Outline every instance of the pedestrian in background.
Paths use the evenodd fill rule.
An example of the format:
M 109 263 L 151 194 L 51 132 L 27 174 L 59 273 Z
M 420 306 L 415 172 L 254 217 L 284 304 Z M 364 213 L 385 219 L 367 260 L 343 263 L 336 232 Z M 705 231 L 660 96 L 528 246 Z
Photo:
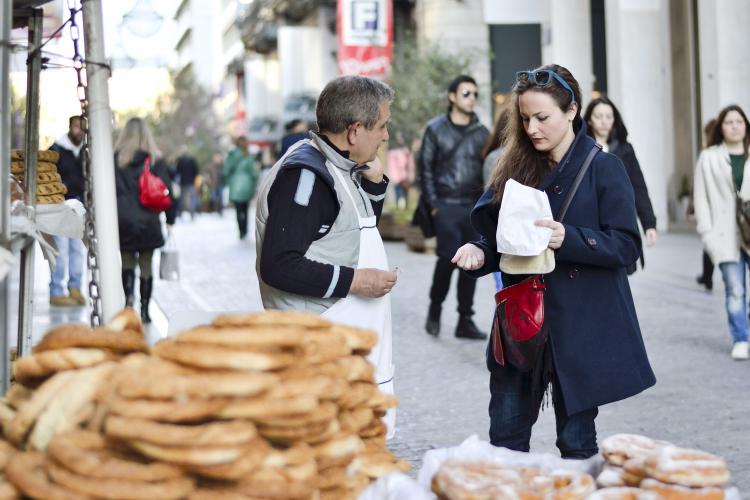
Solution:
M 415 165 L 414 156 L 411 150 L 404 140 L 402 133 L 397 132 L 394 147 L 388 150 L 387 161 L 387 171 L 390 183 L 394 188 L 394 192 L 396 200 L 396 204 L 398 208 L 406 208 L 408 200 L 408 191 L 414 179 Z
M 697 162 L 694 183 L 694 206 L 698 232 L 713 263 L 718 264 L 725 287 L 725 303 L 730 333 L 733 340 L 731 355 L 734 360 L 746 360 L 750 355 L 750 344 L 748 340 L 748 307 L 746 295 L 746 269 L 750 268 L 749 249 L 743 244 L 735 215 L 737 193 L 743 201 L 750 201 L 750 162 L 747 157 L 750 144 L 750 124 L 744 111 L 738 105 L 730 105 L 721 110 L 706 149 L 701 152 Z
M 139 179 L 143 171 L 146 160 L 149 159 L 151 173 L 161 178 L 167 187 L 171 186 L 166 164 L 159 160 L 161 154 L 155 143 L 150 129 L 144 120 L 137 118 L 130 118 L 126 123 L 115 144 L 116 186 L 120 250 L 122 265 L 122 279 L 127 307 L 132 307 L 134 302 L 135 270 L 138 266 L 140 277 L 140 313 L 143 323 L 150 323 L 149 305 L 153 287 L 152 259 L 154 250 L 165 244 L 159 214 L 141 205 Z M 176 201 L 169 190 L 172 204 L 166 212 L 167 228 L 170 232 L 177 214 Z
M 450 260 L 462 243 L 479 237 L 469 222 L 470 211 L 483 191 L 483 167 L 481 152 L 489 133 L 473 111 L 478 97 L 478 88 L 474 79 L 466 75 L 460 75 L 451 82 L 448 88 L 449 109 L 447 113 L 436 118 L 429 122 L 424 133 L 418 162 L 422 193 L 431 207 L 437 239 L 437 260 L 429 293 L 430 303 L 425 328 L 428 334 L 437 337 L 440 332 L 442 305 L 449 292 L 452 274 L 456 267 Z M 473 304 L 476 281 L 459 272 L 457 291 L 459 320 L 455 330 L 455 337 L 484 340 L 487 336 L 479 330 L 473 321 Z
M 518 72 L 511 98 L 511 113 L 503 153 L 489 186 L 470 216 L 482 239 L 462 246 L 452 261 L 475 276 L 481 276 L 499 268 L 496 235 L 499 208 L 508 179 L 546 192 L 554 215 L 558 213 L 584 162 L 594 155 L 562 222 L 548 219 L 534 221 L 536 225 L 552 230 L 548 247 L 555 251 L 555 269 L 545 278 L 544 321 L 550 333 L 528 372 L 518 368 L 506 357 L 504 367 L 495 360 L 493 338 L 486 352 L 490 378 L 490 440 L 493 445 L 528 452 L 533 425 L 536 421 L 543 396 L 551 382 L 557 433 L 556 444 L 564 458 L 584 459 L 598 454 L 595 421 L 600 405 L 631 397 L 656 383 L 644 346 L 625 268 L 638 260 L 641 247 L 632 186 L 618 157 L 598 150 L 595 141 L 587 135 L 580 109 L 581 95 L 578 83 L 566 68 L 550 64 L 532 71 Z M 528 276 L 502 274 L 506 287 L 520 282 Z
M 248 230 L 248 210 L 250 201 L 254 196 L 259 173 L 255 158 L 248 152 L 248 139 L 242 134 L 235 139 L 235 148 L 229 152 L 224 162 L 223 173 L 225 181 L 229 187 L 229 198 L 235 207 L 240 239 L 245 240 Z
M 504 141 L 510 110 L 506 106 L 498 116 L 492 132 L 488 137 L 482 150 L 481 155 L 483 162 L 483 177 L 485 187 L 488 187 L 493 172 L 499 161 L 502 151 L 502 145 Z M 502 276 L 499 270 L 495 270 L 492 274 L 495 282 L 496 292 L 503 288 Z
M 219 153 L 214 153 L 209 169 L 210 205 L 210 209 L 216 211 L 221 216 L 223 209 L 223 193 L 224 187 L 223 164 L 223 156 Z
M 282 138 L 280 147 L 277 159 L 280 159 L 287 151 L 290 147 L 301 140 L 308 138 L 308 127 L 306 122 L 300 119 L 294 119 L 285 124 L 285 134 Z
M 196 159 L 185 150 L 176 160 L 176 169 L 179 180 L 180 187 L 179 212 L 189 211 L 192 220 L 194 218 L 198 201 L 198 192 L 196 188 L 196 179 L 199 173 L 199 168 Z
M 53 236 L 58 253 L 55 262 L 55 269 L 51 272 L 50 291 L 50 306 L 80 306 L 86 304 L 86 300 L 81 291 L 85 247 L 80 239 L 75 239 L 58 236 Z M 58 152 L 57 171 L 61 178 L 61 182 L 67 187 L 66 199 L 76 199 L 83 202 L 85 181 L 81 154 L 83 135 L 81 117 L 76 115 L 69 118 L 69 127 L 68 132 L 60 137 L 49 149 Z M 67 287 L 65 281 L 67 273 Z
M 711 291 L 713 287 L 713 276 L 715 267 L 708 253 L 704 247 L 702 254 L 702 273 L 696 277 L 696 282 L 704 286 L 707 291 Z M 717 119 L 713 118 L 707 122 L 703 129 L 703 147 L 706 147 L 711 139 Z M 692 197 L 691 197 L 688 214 L 694 217 L 695 213 L 694 205 Z
M 591 101 L 587 107 L 584 116 L 588 129 L 588 134 L 595 139 L 605 152 L 609 152 L 620 158 L 624 165 L 634 191 L 636 211 L 646 237 L 647 246 L 651 247 L 655 245 L 657 240 L 656 219 L 643 174 L 633 148 L 628 141 L 628 131 L 616 106 L 606 97 L 601 96 Z M 632 274 L 638 268 L 635 263 L 628 268 L 628 274 Z M 641 265 L 644 266 L 644 257 L 641 253 Z

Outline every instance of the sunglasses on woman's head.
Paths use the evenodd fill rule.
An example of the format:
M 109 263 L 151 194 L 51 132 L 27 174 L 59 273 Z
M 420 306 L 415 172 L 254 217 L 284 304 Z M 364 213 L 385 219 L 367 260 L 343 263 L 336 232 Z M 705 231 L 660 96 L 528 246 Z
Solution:
M 538 70 L 536 71 L 520 71 L 516 73 L 516 83 L 523 82 L 529 82 L 539 87 L 545 87 L 551 84 L 552 80 L 556 80 L 559 84 L 571 94 L 572 102 L 576 101 L 575 95 L 572 89 L 565 80 L 552 70 Z
M 475 98 L 478 98 L 478 91 L 463 90 L 461 93 L 462 97 L 466 98 L 473 94 Z

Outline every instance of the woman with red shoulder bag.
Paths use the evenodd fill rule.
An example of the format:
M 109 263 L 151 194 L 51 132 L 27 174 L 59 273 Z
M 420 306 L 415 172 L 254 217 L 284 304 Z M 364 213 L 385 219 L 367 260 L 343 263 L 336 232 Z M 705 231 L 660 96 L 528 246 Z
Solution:
M 500 160 L 493 171 L 489 187 L 472 211 L 471 220 L 483 239 L 461 246 L 452 261 L 476 278 L 498 270 L 501 264 L 496 241 L 499 208 L 508 179 L 546 192 L 555 220 L 537 220 L 534 224 L 550 229 L 549 249 L 554 253 L 554 270 L 529 281 L 528 276 L 503 272 L 502 279 L 507 288 L 497 293 L 496 299 L 518 285 L 532 299 L 543 293 L 543 302 L 517 301 L 521 311 L 533 304 L 540 306 L 543 320 L 539 335 L 545 334 L 537 349 L 523 350 L 524 339 L 514 339 L 506 335 L 522 329 L 510 315 L 498 314 L 487 351 L 487 364 L 490 371 L 490 441 L 495 445 L 528 452 L 531 434 L 545 392 L 550 384 L 557 426 L 557 445 L 564 458 L 585 459 L 598 453 L 595 420 L 600 405 L 628 398 L 655 384 L 655 378 L 648 360 L 628 282 L 626 268 L 638 260 L 641 250 L 633 190 L 619 158 L 599 150 L 586 132 L 586 125 L 581 117 L 581 96 L 579 85 L 568 70 L 555 64 L 528 71 L 518 72 L 512 95 L 511 113 Z M 513 354 L 531 355 L 519 361 Z M 497 341 L 508 342 L 503 346 L 494 345 Z M 501 301 L 497 313 L 503 313 Z M 526 286 L 536 281 L 542 285 Z
M 140 312 L 142 321 L 148 324 L 151 320 L 148 309 L 153 287 L 152 259 L 154 250 L 163 246 L 165 242 L 160 219 L 160 211 L 166 204 L 162 204 L 156 208 L 149 203 L 143 204 L 142 187 L 147 180 L 149 185 L 159 184 L 157 179 L 144 179 L 144 175 L 155 176 L 162 181 L 171 201 L 165 212 L 168 229 L 175 222 L 177 205 L 169 188 L 172 184 L 165 164 L 160 158 L 161 154 L 156 145 L 148 125 L 140 118 L 131 118 L 126 123 L 119 135 L 115 145 L 116 185 L 122 277 L 127 307 L 132 307 L 134 302 L 135 270 L 137 265 L 140 273 Z M 143 172 L 147 167 L 150 172 Z

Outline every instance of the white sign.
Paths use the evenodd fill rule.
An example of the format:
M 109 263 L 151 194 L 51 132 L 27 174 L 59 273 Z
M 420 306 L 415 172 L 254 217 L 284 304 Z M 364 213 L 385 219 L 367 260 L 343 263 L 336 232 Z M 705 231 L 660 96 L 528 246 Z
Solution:
M 388 40 L 386 4 L 387 0 L 345 0 L 342 5 L 342 12 L 341 21 L 343 25 L 343 45 L 352 46 L 388 46 Z

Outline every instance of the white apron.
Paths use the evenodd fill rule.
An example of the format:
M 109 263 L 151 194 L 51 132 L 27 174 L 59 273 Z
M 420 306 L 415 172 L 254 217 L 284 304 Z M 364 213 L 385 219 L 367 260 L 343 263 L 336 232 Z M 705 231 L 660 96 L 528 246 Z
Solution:
M 376 368 L 376 381 L 381 391 L 390 394 L 394 394 L 394 367 L 392 363 L 392 343 L 391 302 L 389 293 L 379 298 L 369 298 L 351 294 L 339 300 L 321 315 L 333 322 L 346 324 L 351 326 L 373 330 L 378 333 L 378 342 L 367 358 Z M 345 189 L 358 215 L 360 232 L 359 253 L 357 268 L 373 268 L 388 271 L 388 262 L 383 242 L 376 225 L 376 216 L 362 217 L 349 187 L 338 168 L 332 168 Z M 387 427 L 387 439 L 392 438 L 395 432 L 395 409 L 389 409 L 383 419 Z

